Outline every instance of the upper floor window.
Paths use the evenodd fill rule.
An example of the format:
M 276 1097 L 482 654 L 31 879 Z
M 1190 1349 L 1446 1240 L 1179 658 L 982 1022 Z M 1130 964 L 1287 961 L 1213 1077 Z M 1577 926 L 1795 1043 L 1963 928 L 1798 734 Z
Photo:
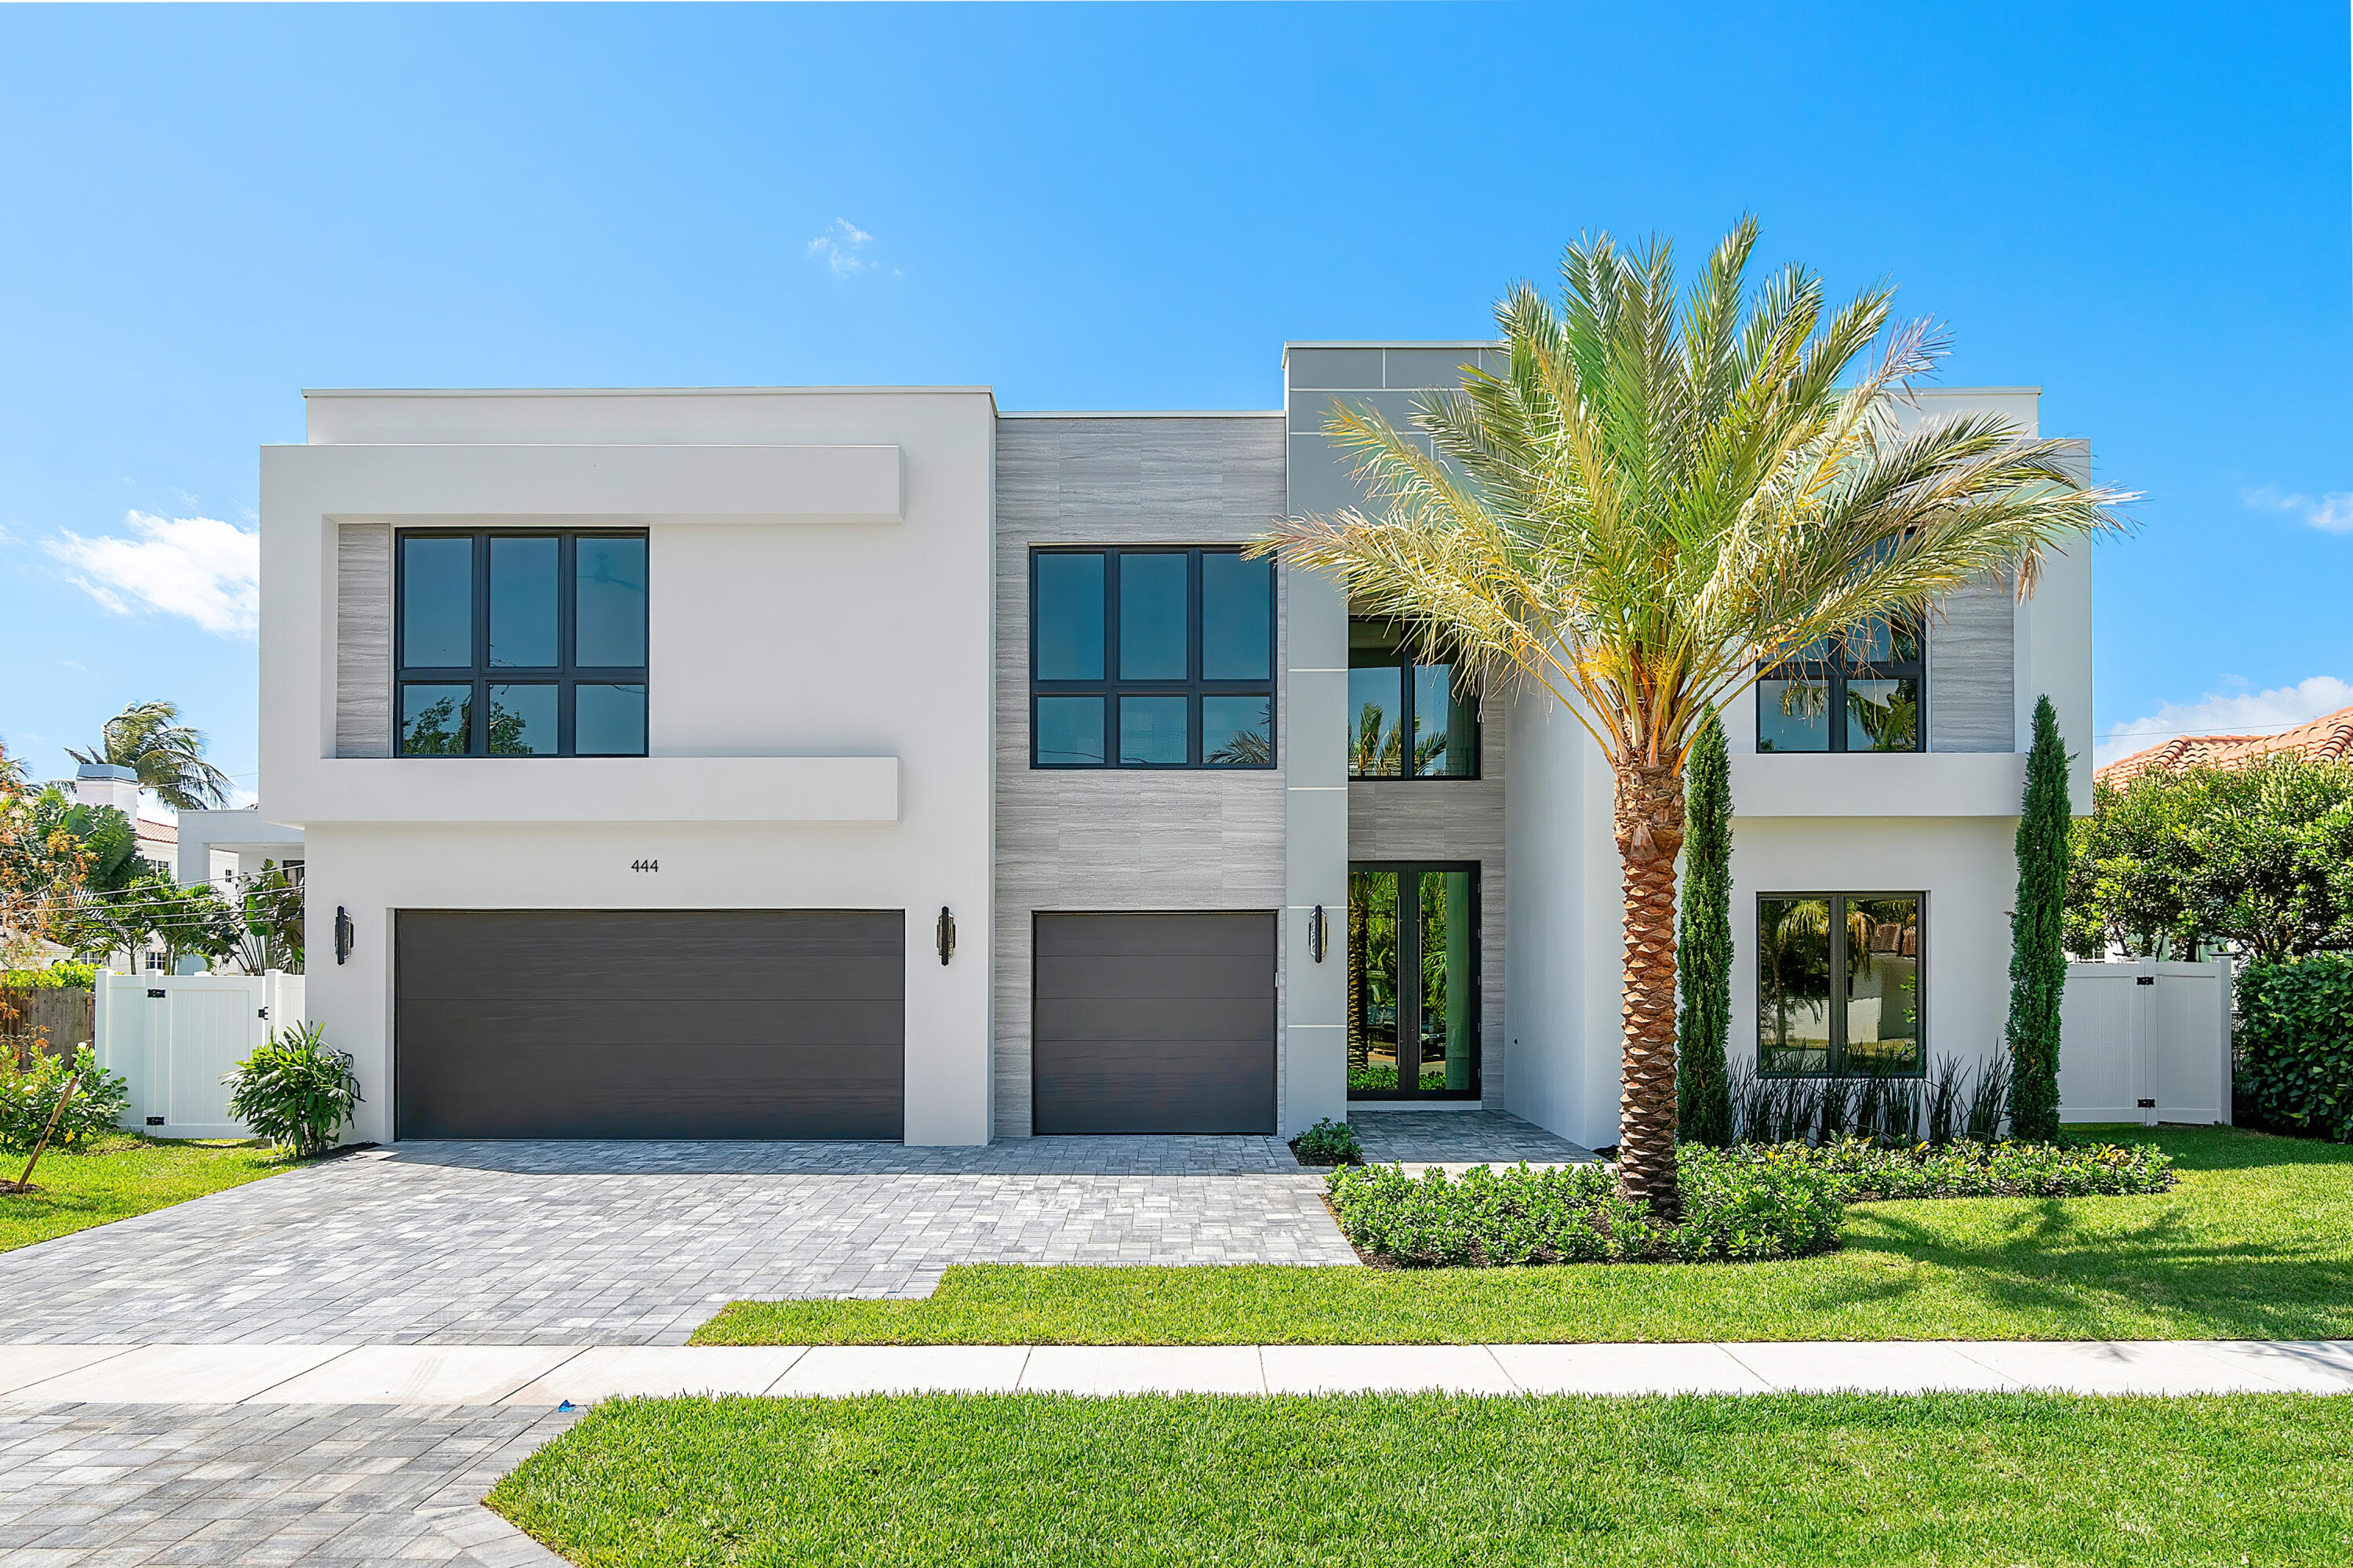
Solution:
M 399 534 L 396 596 L 398 755 L 406 756 L 642 756 L 647 752 L 648 540 L 644 533 L 435 531 Z
M 1245 559 L 1238 550 L 1209 548 L 1052 549 L 1035 549 L 1031 558 L 1032 766 L 1039 768 L 1271 768 L 1274 765 L 1273 577 L 1271 561 Z
M 1924 750 L 1925 737 L 1921 699 L 1925 684 L 1924 630 L 1916 618 L 1900 617 L 1873 620 L 1809 646 L 1793 661 L 1770 668 L 1757 684 L 1757 749 L 1761 752 L 1897 752 Z
M 1353 779 L 1472 779 L 1479 775 L 1477 701 L 1452 663 L 1421 662 L 1410 641 L 1385 620 L 1352 620 L 1349 630 L 1348 715 L 1348 776 Z

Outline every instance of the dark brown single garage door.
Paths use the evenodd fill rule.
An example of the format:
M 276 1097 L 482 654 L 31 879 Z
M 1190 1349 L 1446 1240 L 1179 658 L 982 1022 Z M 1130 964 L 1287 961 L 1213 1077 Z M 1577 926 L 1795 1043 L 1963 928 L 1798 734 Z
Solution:
M 897 911 L 688 911 L 401 912 L 396 917 L 396 1126 L 401 1139 L 900 1139 L 903 1131 L 904 916 Z
M 1036 916 L 1033 1044 L 1034 1129 L 1037 1134 L 1271 1134 L 1275 1128 L 1275 919 L 1271 913 L 1040 914 Z

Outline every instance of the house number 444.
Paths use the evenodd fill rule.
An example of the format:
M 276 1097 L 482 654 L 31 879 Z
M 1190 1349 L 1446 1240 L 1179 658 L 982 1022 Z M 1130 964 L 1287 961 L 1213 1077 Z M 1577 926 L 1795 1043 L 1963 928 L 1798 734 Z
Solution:
M 658 859 L 638 859 L 631 863 L 630 868 L 633 872 L 645 873 L 659 873 L 659 864 Z

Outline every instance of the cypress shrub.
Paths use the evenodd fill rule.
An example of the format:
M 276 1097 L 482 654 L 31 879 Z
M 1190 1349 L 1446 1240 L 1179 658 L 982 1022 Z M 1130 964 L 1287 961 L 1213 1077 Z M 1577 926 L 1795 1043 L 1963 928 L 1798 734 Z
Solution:
M 2332 954 L 2249 965 L 2238 979 L 2236 1044 L 2239 1085 L 2263 1124 L 2279 1130 L 2353 1142 L 2353 957 Z
M 2011 993 L 2006 1037 L 2011 1061 L 2010 1109 L 2013 1137 L 2046 1142 L 2058 1135 L 2061 1004 L 2065 979 L 2064 914 L 2071 818 L 2067 760 L 2051 700 L 2044 694 L 2036 705 L 2020 821 L 2015 841 L 2018 879 L 2012 932 Z
M 1679 1018 L 1677 1069 L 1678 1117 L 1682 1140 L 1720 1149 L 1730 1147 L 1735 1138 L 1726 1058 L 1733 956 L 1730 856 L 1733 812 L 1726 743 L 1719 717 L 1711 713 L 1697 736 L 1686 764 L 1685 863 L 1678 924 Z

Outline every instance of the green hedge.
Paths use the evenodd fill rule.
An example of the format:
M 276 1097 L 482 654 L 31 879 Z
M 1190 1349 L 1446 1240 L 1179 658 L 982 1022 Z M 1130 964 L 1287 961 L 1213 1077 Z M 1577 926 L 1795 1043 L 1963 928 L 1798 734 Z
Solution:
M 0 970 L 0 990 L 90 989 L 94 987 L 96 969 L 93 964 L 61 961 L 39 969 Z
M 1328 1179 L 1330 1200 L 1344 1234 L 1365 1253 L 1405 1266 L 1501 1266 L 1556 1263 L 1750 1261 L 1803 1256 L 1836 1247 L 1842 1205 L 1837 1184 L 1827 1173 L 1797 1164 L 1736 1160 L 1713 1150 L 1687 1144 L 1677 1150 L 1684 1209 L 1681 1221 L 1663 1226 L 1618 1192 L 1615 1169 L 1595 1163 L 1550 1169 L 1475 1167 L 1452 1181 L 1437 1170 L 1410 1178 L 1398 1166 L 1339 1169 Z
M 2238 978 L 2236 1046 L 2240 1086 L 2263 1121 L 2280 1129 L 2353 1143 L 2353 956 L 2331 954 L 2249 965 Z
M 2056 1197 L 2145 1194 L 2168 1191 L 2177 1182 L 2169 1155 L 2151 1145 L 1960 1142 L 1888 1148 L 1857 1136 L 1820 1144 L 1743 1145 L 1728 1152 L 1727 1159 L 1764 1169 L 1792 1167 L 1820 1171 L 1831 1179 L 1845 1202 L 1995 1196 Z

